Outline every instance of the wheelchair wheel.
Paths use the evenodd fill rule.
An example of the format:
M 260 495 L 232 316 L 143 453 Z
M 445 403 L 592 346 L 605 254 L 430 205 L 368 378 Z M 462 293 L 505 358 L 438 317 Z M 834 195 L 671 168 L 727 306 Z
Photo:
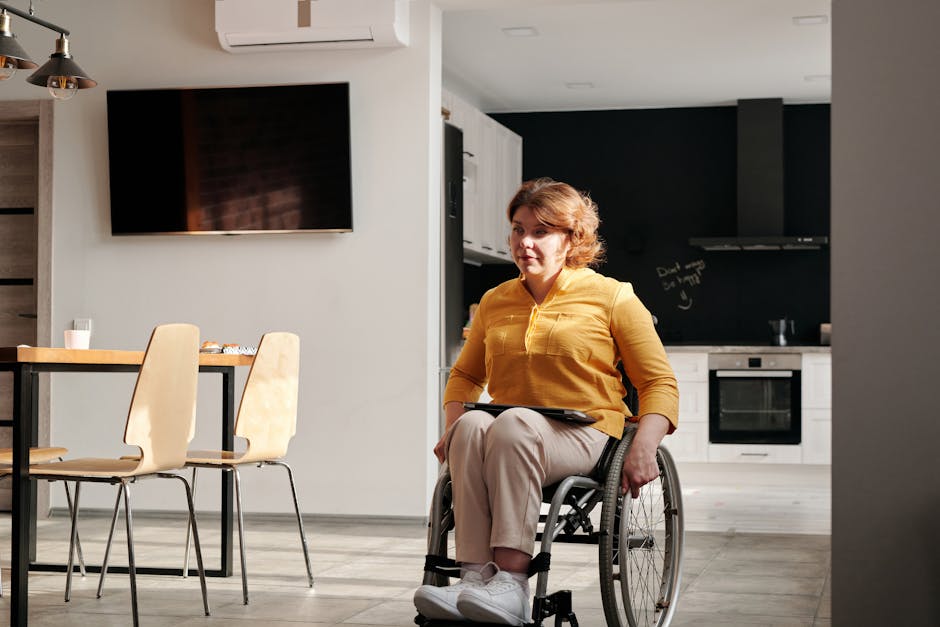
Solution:
M 605 492 L 601 516 L 601 535 L 599 541 L 599 565 L 602 601 L 608 626 L 618 627 L 665 627 L 671 622 L 676 606 L 679 590 L 683 535 L 681 493 L 675 465 L 667 450 L 660 446 L 657 455 L 660 477 L 643 488 L 638 498 L 620 495 L 620 478 L 624 457 L 634 436 L 632 429 L 626 433 L 611 462 L 604 488 Z

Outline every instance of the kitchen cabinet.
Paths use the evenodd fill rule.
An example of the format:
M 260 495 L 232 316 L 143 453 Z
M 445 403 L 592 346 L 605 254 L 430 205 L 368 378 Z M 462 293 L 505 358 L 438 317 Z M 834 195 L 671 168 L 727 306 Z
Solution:
M 707 353 L 667 353 L 670 363 L 676 375 L 679 391 L 679 428 L 665 439 L 664 443 L 677 461 L 688 462 L 708 462 L 708 378 Z
M 708 352 L 754 352 L 756 347 L 741 346 L 667 347 L 667 355 L 676 375 L 680 394 L 679 411 L 679 429 L 665 438 L 664 443 L 677 460 L 683 462 L 825 464 L 831 464 L 831 353 L 813 349 L 802 351 L 801 366 L 801 445 L 713 444 L 709 443 L 709 387 Z
M 831 464 L 831 353 L 815 353 L 803 355 L 802 374 L 803 380 L 802 395 L 803 462 L 809 464 Z
M 522 138 L 448 91 L 442 90 L 442 106 L 450 111 L 449 122 L 463 130 L 464 148 L 464 257 L 472 263 L 508 263 L 512 262 L 508 245 L 509 226 L 505 212 L 509 201 L 522 181 Z
M 802 460 L 802 445 L 771 445 L 749 444 L 710 444 L 708 454 L 708 462 L 778 463 L 799 464 Z

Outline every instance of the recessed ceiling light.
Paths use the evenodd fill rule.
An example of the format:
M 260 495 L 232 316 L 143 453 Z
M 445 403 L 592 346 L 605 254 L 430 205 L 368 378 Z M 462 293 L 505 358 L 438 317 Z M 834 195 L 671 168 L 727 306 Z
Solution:
M 812 82 L 831 81 L 831 74 L 817 74 L 815 75 L 805 75 L 803 79 L 807 82 Z
M 793 23 L 798 26 L 811 25 L 827 24 L 829 20 L 828 15 L 810 15 L 808 16 L 799 16 L 793 17 Z
M 583 90 L 596 88 L 593 82 L 566 82 L 565 85 L 568 89 L 577 90 Z
M 538 31 L 534 27 L 526 26 L 520 26 L 516 27 L 505 27 L 501 29 L 506 36 L 511 37 L 535 37 L 539 35 Z

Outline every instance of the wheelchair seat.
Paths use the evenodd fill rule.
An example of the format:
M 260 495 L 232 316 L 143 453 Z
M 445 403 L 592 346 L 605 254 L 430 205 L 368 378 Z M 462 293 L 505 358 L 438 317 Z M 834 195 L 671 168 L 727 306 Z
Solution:
M 620 494 L 622 465 L 635 431 L 635 425 L 627 424 L 621 439 L 611 438 L 591 473 L 587 475 L 574 475 L 543 489 L 543 502 L 549 504 L 548 512 L 540 517 L 540 529 L 536 538 L 541 549 L 533 558 L 528 575 L 537 577 L 532 608 L 532 620 L 526 627 L 541 627 L 544 621 L 553 616 L 556 627 L 565 622 L 578 627 L 570 589 L 547 594 L 552 542 L 597 543 L 601 594 L 607 625 L 614 627 L 666 627 L 672 620 L 678 599 L 683 541 L 683 520 L 679 480 L 673 459 L 665 447 L 660 446 L 657 452 L 660 477 L 642 488 L 638 498 Z M 448 557 L 448 537 L 454 526 L 449 472 L 445 466 L 435 488 L 429 516 L 428 547 L 422 584 L 448 586 L 450 577 L 459 577 L 459 565 Z M 457 623 L 428 619 L 419 614 L 414 622 L 421 627 L 470 626 L 484 624 L 465 621 Z M 599 503 L 601 507 L 597 531 L 591 515 Z

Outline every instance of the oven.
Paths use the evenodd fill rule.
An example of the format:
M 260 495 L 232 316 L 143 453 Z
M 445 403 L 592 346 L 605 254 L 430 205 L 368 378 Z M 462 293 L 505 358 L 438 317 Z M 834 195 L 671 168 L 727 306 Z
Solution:
M 709 439 L 712 444 L 801 444 L 801 355 L 787 353 L 753 354 L 720 353 L 709 355 Z

